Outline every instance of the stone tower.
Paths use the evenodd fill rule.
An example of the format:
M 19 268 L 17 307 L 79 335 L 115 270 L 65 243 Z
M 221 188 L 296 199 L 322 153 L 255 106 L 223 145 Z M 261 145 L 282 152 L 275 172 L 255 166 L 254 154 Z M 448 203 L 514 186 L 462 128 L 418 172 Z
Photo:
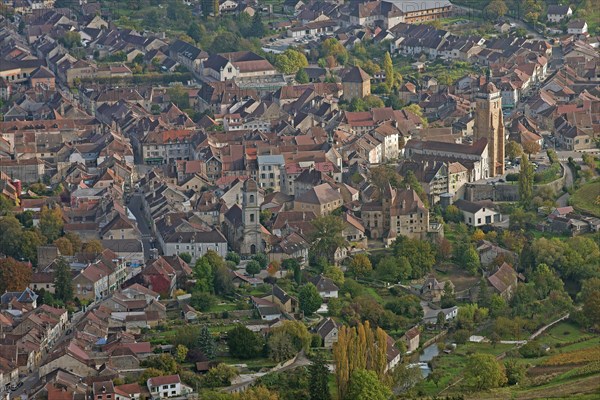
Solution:
M 264 252 L 265 248 L 261 233 L 260 216 L 260 206 L 263 201 L 263 197 L 255 180 L 249 179 L 244 182 L 243 189 L 242 210 L 243 232 L 241 240 L 240 252 L 244 255 L 255 254 Z
M 481 138 L 486 138 L 488 141 L 488 151 L 489 173 L 490 177 L 492 177 L 504 174 L 504 156 L 505 138 L 503 117 L 501 103 L 501 93 L 494 84 L 488 81 L 476 96 L 476 106 L 474 132 L 474 143 Z

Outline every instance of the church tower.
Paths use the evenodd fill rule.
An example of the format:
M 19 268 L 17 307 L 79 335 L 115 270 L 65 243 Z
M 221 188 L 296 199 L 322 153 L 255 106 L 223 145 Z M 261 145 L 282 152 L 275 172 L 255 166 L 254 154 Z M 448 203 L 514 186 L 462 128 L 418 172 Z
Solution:
M 262 238 L 260 220 L 260 206 L 263 201 L 263 197 L 255 180 L 249 179 L 244 182 L 243 189 L 242 210 L 243 232 L 241 240 L 240 252 L 244 255 L 255 254 L 264 252 L 265 248 Z
M 503 117 L 501 103 L 501 93 L 493 83 L 489 82 L 489 77 L 487 82 L 476 96 L 476 106 L 474 132 L 474 142 L 485 137 L 488 141 L 489 178 L 504 174 L 504 156 L 505 138 Z

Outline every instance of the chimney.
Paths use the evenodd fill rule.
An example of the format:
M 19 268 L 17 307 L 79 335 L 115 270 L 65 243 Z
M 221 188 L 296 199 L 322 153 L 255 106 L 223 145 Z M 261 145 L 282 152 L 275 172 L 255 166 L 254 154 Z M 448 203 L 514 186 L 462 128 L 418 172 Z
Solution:
M 402 208 L 403 210 L 406 206 L 406 200 L 402 200 Z

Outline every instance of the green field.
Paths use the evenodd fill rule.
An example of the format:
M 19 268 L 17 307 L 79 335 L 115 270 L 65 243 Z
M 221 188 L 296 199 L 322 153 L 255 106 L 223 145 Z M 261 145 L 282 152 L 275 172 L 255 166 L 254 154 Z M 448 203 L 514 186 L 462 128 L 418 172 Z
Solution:
M 581 187 L 571 196 L 571 200 L 573 207 L 579 211 L 591 214 L 597 217 L 600 217 L 600 206 L 597 202 L 598 198 L 600 195 L 600 179 L 595 179 L 595 180 L 587 183 Z

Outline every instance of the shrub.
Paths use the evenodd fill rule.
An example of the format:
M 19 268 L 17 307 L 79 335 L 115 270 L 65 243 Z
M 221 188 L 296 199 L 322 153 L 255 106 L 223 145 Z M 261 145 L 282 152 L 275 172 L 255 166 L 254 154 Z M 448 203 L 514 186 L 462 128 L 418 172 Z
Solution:
M 506 180 L 509 181 L 507 182 L 518 181 L 519 175 L 518 173 L 510 173 L 506 175 Z

